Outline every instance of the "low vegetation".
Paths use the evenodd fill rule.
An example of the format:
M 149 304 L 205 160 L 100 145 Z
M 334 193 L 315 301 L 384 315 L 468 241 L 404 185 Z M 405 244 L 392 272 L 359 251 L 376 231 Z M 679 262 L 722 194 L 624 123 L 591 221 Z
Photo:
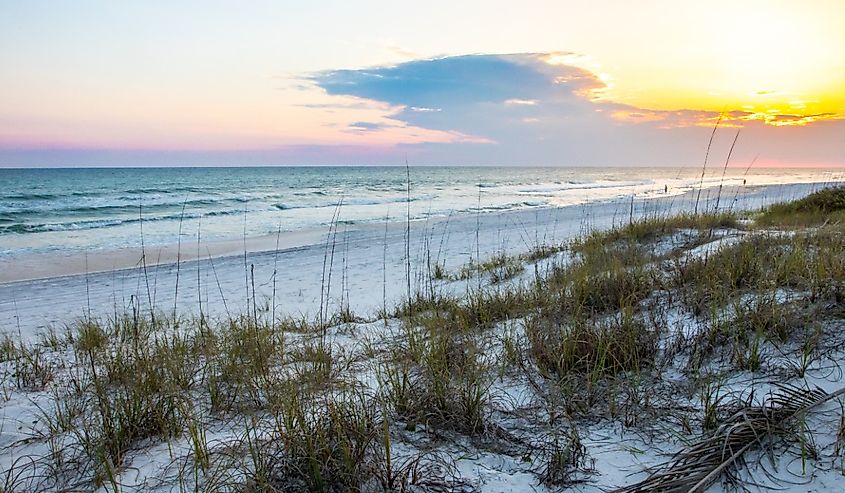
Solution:
M 142 487 L 196 491 L 471 491 L 479 485 L 465 482 L 448 450 L 472 450 L 509 456 L 545 488 L 567 487 L 595 474 L 581 430 L 597 426 L 617 427 L 656 439 L 669 429 L 676 435 L 701 437 L 664 466 L 691 487 L 719 479 L 725 442 L 741 452 L 756 446 L 791 452 L 797 440 L 807 451 L 806 412 L 837 396 L 795 389 L 796 381 L 837 358 L 845 315 L 841 307 L 845 293 L 844 188 L 831 188 L 792 203 L 774 206 L 745 222 L 736 213 L 653 217 L 608 231 L 596 232 L 566 245 L 540 247 L 518 257 L 501 254 L 450 274 L 438 263 L 432 277 L 436 282 L 468 285 L 464 293 L 448 295 L 430 286 L 380 318 L 366 321 L 346 308 L 331 318 L 274 320 L 260 312 L 218 320 L 133 311 L 109 320 L 83 319 L 39 342 L 24 344 L 7 337 L 0 342 L 4 395 L 30 398 L 38 410 L 27 436 L 8 446 L 19 459 L 7 464 L 1 491 L 121 489 L 132 471 L 147 471 Z M 762 404 L 751 393 L 738 400 L 736 381 L 748 376 L 781 383 L 783 391 Z M 672 482 L 654 475 L 621 491 L 653 491 Z M 163 472 L 143 469 L 155 454 L 171 457 Z M 759 434 L 776 434 L 785 440 L 757 442 Z M 527 399 L 516 399 L 507 391 L 518 387 Z M 727 433 L 730 426 L 740 426 L 742 433 Z M 731 468 L 743 462 L 731 456 Z
M 845 218 L 845 187 L 839 186 L 822 189 L 804 198 L 793 201 L 776 204 L 764 210 L 762 214 L 756 219 L 761 226 L 784 227 L 801 227 L 818 225 L 824 223 L 841 223 Z

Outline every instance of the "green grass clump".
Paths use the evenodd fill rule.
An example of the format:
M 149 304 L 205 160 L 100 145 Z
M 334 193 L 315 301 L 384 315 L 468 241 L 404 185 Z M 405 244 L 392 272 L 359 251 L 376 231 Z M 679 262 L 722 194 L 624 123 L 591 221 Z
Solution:
M 332 352 L 322 339 L 308 335 L 293 351 L 288 351 L 282 329 L 247 316 L 210 324 L 208 319 L 188 320 L 145 317 L 136 313 L 113 320 L 79 320 L 69 338 L 75 363 L 71 378 L 50 383 L 53 406 L 43 407 L 44 435 L 52 449 L 49 455 L 51 475 L 43 477 L 39 487 L 82 489 L 106 486 L 115 489 L 133 451 L 163 441 L 187 439 L 192 446 L 195 485 L 224 480 L 230 489 L 261 488 L 351 491 L 380 470 L 374 456 L 374 433 L 382 430 L 372 410 L 379 408 L 374 398 L 348 394 L 346 386 L 335 384 Z M 231 444 L 248 463 L 240 466 L 212 453 L 205 438 L 207 420 L 214 415 L 220 419 L 239 415 L 274 424 L 270 428 L 244 423 L 245 436 L 254 433 L 244 443 Z M 29 369 L 19 372 L 22 386 L 34 386 L 42 371 L 33 369 L 31 361 L 48 368 L 41 346 L 14 348 L 14 358 Z M 215 474 L 215 463 L 231 470 L 241 469 L 243 474 L 226 478 Z
M 621 250 L 612 246 L 591 242 L 575 247 L 580 255 L 570 264 L 555 268 L 539 289 L 548 291 L 550 288 L 558 291 L 559 302 L 555 303 L 566 314 L 581 314 L 585 316 L 616 311 L 635 305 L 650 295 L 656 287 L 649 260 L 642 250 L 632 248 Z
M 114 482 L 115 473 L 123 464 L 128 452 L 145 440 L 160 440 L 178 436 L 185 428 L 186 415 L 184 411 L 189 404 L 189 391 L 194 383 L 196 359 L 191 340 L 175 332 L 161 334 L 153 339 L 134 340 L 127 344 L 106 345 L 103 335 L 106 331 L 88 322 L 80 327 L 77 343 L 78 358 L 87 370 L 84 380 L 66 389 L 64 399 L 79 399 L 83 407 L 73 430 L 88 457 L 93 457 L 94 483 Z
M 538 244 L 530 249 L 529 251 L 521 256 L 525 261 L 532 262 L 536 262 L 540 260 L 546 259 L 561 252 L 566 251 L 568 247 L 566 245 L 544 244 Z
M 397 415 L 412 429 L 418 424 L 457 431 L 473 435 L 485 430 L 485 411 L 489 398 L 490 380 L 487 365 L 483 362 L 482 351 L 472 333 L 454 325 L 452 321 L 433 314 L 425 319 L 417 319 L 417 325 L 406 327 L 405 344 L 396 348 L 391 358 L 381 367 L 381 380 L 387 397 Z
M 762 358 L 763 344 L 768 343 L 770 347 L 781 347 L 790 342 L 804 343 L 817 337 L 818 326 L 812 321 L 817 314 L 817 309 L 803 300 L 791 301 L 780 300 L 774 293 L 766 294 L 761 293 L 742 300 L 735 300 L 730 306 L 730 315 L 714 320 L 705 334 L 696 341 L 692 353 L 694 365 L 700 363 L 703 357 L 726 350 L 720 354 L 728 357 L 736 369 L 757 371 L 763 363 Z
M 532 356 L 541 372 L 551 379 L 565 379 L 570 376 L 588 376 L 593 380 L 625 371 L 642 369 L 653 365 L 657 352 L 657 338 L 655 333 L 628 312 L 620 316 L 603 321 L 588 321 L 581 319 L 555 321 L 547 319 L 534 319 L 527 324 L 526 329 Z
M 29 347 L 22 344 L 12 350 L 6 349 L 6 351 L 11 351 L 11 357 L 13 364 L 14 383 L 16 388 L 20 390 L 43 390 L 54 378 L 56 369 L 54 363 L 49 360 L 44 349 L 40 347 Z
M 272 399 L 271 414 L 265 421 L 270 422 L 269 430 L 263 433 L 258 425 L 249 424 L 246 445 L 247 460 L 243 465 L 249 491 L 358 491 L 367 481 L 383 476 L 383 443 L 381 439 L 383 429 L 374 400 L 358 390 L 344 391 L 336 395 L 311 396 L 294 385 L 286 385 L 278 388 Z
M 510 256 L 504 253 L 500 253 L 480 263 L 471 262 L 462 267 L 455 277 L 456 280 L 460 280 L 469 279 L 477 275 L 488 275 L 492 283 L 499 283 L 511 279 L 521 273 L 524 269 L 522 258 L 515 256 Z M 437 278 L 437 271 L 435 271 L 435 278 Z
M 229 320 L 224 330 L 206 335 L 205 356 L 208 362 L 209 388 L 213 410 L 230 410 L 242 407 L 260 408 L 267 399 L 262 389 L 274 379 L 272 369 L 282 364 L 284 353 L 284 343 L 283 332 L 275 330 L 272 326 L 256 322 L 248 317 Z
M 799 200 L 776 204 L 769 207 L 756 219 L 756 223 L 761 226 L 796 227 L 817 225 L 826 222 L 842 222 L 845 217 L 845 187 L 840 186 L 826 188 L 815 192 Z
M 484 289 L 468 293 L 462 297 L 438 295 L 426 296 L 419 294 L 411 302 L 400 305 L 394 313 L 396 317 L 405 319 L 413 323 L 416 318 L 427 318 L 434 314 L 454 327 L 459 327 L 464 330 L 489 327 L 498 322 L 523 315 L 537 305 L 536 295 L 540 294 L 536 290 L 517 286 L 507 286 L 500 289 Z
M 578 252 L 598 247 L 612 247 L 632 246 L 639 249 L 644 247 L 650 242 L 679 230 L 686 229 L 705 231 L 722 228 L 739 228 L 738 215 L 728 212 L 695 214 L 683 213 L 672 216 L 656 216 L 640 219 L 623 226 L 604 231 L 594 231 L 589 236 L 573 241 L 573 249 Z
M 808 307 L 798 303 L 782 301 L 771 295 L 761 295 L 742 303 L 736 303 L 734 317 L 722 331 L 727 332 L 739 333 L 746 339 L 752 335 L 758 336 L 777 344 L 788 342 L 794 334 L 814 325 L 809 319 L 811 312 Z
M 603 269 L 597 272 L 593 272 L 588 268 L 574 268 L 569 274 L 572 280 L 565 292 L 562 306 L 571 313 L 580 312 L 587 314 L 602 313 L 619 310 L 637 304 L 648 296 L 652 292 L 654 287 L 649 271 L 641 267 L 628 268 L 620 265 L 612 265 L 607 269 Z
M 774 261 L 771 256 L 781 252 L 776 246 L 777 239 L 756 237 L 723 247 L 711 255 L 696 258 L 677 264 L 674 273 L 678 287 L 682 288 L 684 298 L 688 306 L 697 314 L 705 313 L 709 306 L 727 301 L 732 296 L 739 291 L 756 288 L 771 288 L 768 278 L 770 273 L 767 267 Z
M 768 292 L 777 288 L 787 288 L 809 292 L 812 302 L 824 298 L 842 299 L 845 280 L 845 245 L 840 232 L 823 230 L 803 232 L 791 235 L 779 234 L 751 234 L 735 244 L 724 246 L 714 253 L 677 263 L 673 272 L 677 286 L 682 289 L 683 298 L 696 314 L 706 313 L 710 307 L 730 302 L 736 296 L 745 292 Z

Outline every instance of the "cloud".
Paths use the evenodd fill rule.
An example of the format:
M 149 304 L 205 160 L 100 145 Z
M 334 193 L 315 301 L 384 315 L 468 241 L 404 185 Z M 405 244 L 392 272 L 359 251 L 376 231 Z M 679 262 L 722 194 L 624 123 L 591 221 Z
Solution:
M 598 76 L 582 68 L 560 63 L 561 57 L 544 54 L 469 55 L 412 61 L 391 66 L 321 72 L 312 76 L 312 81 L 329 95 L 376 101 L 392 109 L 383 117 L 406 126 L 446 132 L 456 137 L 450 142 L 422 143 L 405 147 L 414 151 L 421 159 L 478 162 L 545 164 L 559 161 L 580 162 L 592 154 L 607 154 L 590 149 L 615 132 L 625 120 L 634 120 L 637 112 L 644 114 L 637 120 L 660 123 L 653 128 L 670 126 L 683 120 L 675 115 L 642 111 L 622 105 L 596 101 L 605 84 Z M 359 121 L 352 128 L 363 128 Z M 620 118 L 627 111 L 628 118 Z
M 323 71 L 298 78 L 318 98 L 298 104 L 326 135 L 289 146 L 291 139 L 280 139 L 279 145 L 268 146 L 264 140 L 232 150 L 91 148 L 80 146 L 52 149 L 40 144 L 5 146 L 0 138 L 0 165 L 96 165 L 114 163 L 139 165 L 224 164 L 402 164 L 406 155 L 412 164 L 543 165 L 701 165 L 711 130 L 720 113 L 682 108 L 672 111 L 660 111 L 620 104 L 606 99 L 607 78 L 571 64 L 579 58 L 571 53 L 528 53 L 503 55 L 478 54 L 409 61 L 389 66 Z M 845 164 L 845 120 L 829 118 L 833 115 L 763 114 L 739 108 L 721 115 L 721 127 L 744 127 L 731 161 L 742 164 L 760 153 L 760 162 Z M 710 156 L 725 156 L 735 131 L 718 131 Z
M 312 80 L 330 95 L 345 96 L 378 101 L 397 109 L 388 117 L 410 126 L 452 132 L 456 135 L 475 136 L 475 141 L 504 142 L 507 133 L 519 132 L 518 127 L 526 123 L 580 113 L 589 113 L 593 104 L 585 97 L 591 90 L 603 88 L 604 84 L 589 72 L 573 66 L 547 64 L 545 54 L 517 54 L 513 55 L 470 55 L 413 61 L 393 66 L 366 69 L 330 71 L 316 74 Z
M 357 97 L 382 101 L 388 104 L 422 108 L 439 108 L 498 102 L 514 98 L 529 99 L 532 95 L 549 87 L 552 83 L 547 76 L 537 69 L 541 61 L 534 55 L 468 55 L 427 60 L 417 60 L 393 66 L 368 69 L 327 71 L 316 75 L 313 80 L 330 95 L 352 95 Z
M 384 129 L 394 125 L 388 125 L 383 123 L 369 122 L 360 121 L 358 122 L 354 122 L 349 125 L 350 129 L 358 131 L 371 131 Z
M 327 71 L 312 75 L 310 80 L 329 95 L 376 101 L 392 109 L 382 117 L 404 126 L 446 132 L 455 138 L 445 142 L 420 142 L 403 146 L 423 162 L 448 164 L 461 163 L 492 164 L 650 164 L 673 165 L 698 163 L 711 128 L 720 117 L 718 112 L 684 109 L 661 111 L 634 107 L 605 100 L 603 92 L 607 87 L 606 78 L 570 64 L 572 54 L 541 53 L 502 55 L 478 54 L 409 61 L 391 66 Z M 741 160 L 744 147 L 758 146 L 746 153 L 764 152 L 771 139 L 779 139 L 779 149 L 792 140 L 786 135 L 774 136 L 775 125 L 804 123 L 816 120 L 817 116 L 768 115 L 764 118 L 751 112 L 736 110 L 721 114 L 722 126 L 748 126 L 735 156 Z

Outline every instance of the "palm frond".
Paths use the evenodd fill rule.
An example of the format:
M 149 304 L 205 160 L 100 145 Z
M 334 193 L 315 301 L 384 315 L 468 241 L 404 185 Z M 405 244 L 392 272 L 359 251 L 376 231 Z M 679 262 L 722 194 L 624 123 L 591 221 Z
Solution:
M 811 410 L 830 400 L 845 394 L 844 388 L 830 394 L 818 388 L 811 389 L 788 385 L 777 385 L 776 390 L 770 394 L 764 403 L 755 405 L 749 402 L 737 408 L 713 433 L 674 455 L 670 460 L 659 466 L 651 475 L 641 482 L 617 489 L 615 493 L 702 493 L 727 471 L 738 466 L 744 454 L 756 445 L 760 445 L 765 439 L 788 431 L 789 427 Z

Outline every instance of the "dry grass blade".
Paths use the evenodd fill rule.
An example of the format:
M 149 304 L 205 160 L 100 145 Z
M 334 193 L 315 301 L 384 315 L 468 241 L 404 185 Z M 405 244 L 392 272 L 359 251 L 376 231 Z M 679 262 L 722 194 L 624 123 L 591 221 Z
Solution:
M 746 452 L 764 439 L 787 429 L 790 424 L 814 408 L 845 393 L 845 388 L 829 394 L 820 389 L 807 389 L 789 385 L 779 385 L 776 391 L 761 405 L 746 405 L 739 408 L 711 435 L 678 453 L 642 482 L 615 490 L 619 493 L 700 493 L 715 482 L 725 471 L 737 465 Z

